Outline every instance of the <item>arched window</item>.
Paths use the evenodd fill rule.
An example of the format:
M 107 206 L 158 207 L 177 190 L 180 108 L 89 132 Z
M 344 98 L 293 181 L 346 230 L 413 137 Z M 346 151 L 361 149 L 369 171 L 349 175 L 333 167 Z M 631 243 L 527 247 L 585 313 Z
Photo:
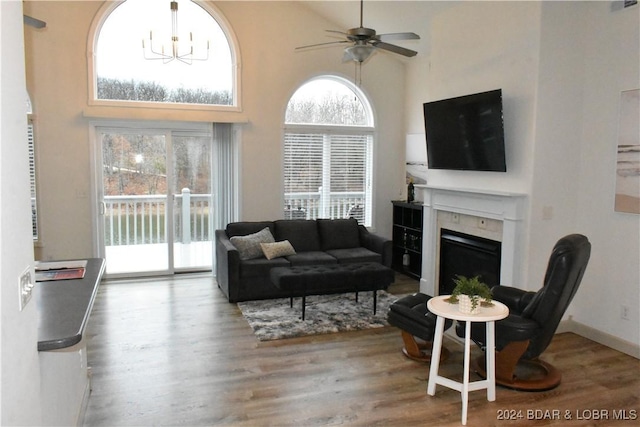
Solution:
M 221 18 L 212 15 L 212 7 L 205 2 L 197 2 L 189 0 L 127 0 L 115 5 L 107 5 L 111 10 L 96 31 L 93 70 L 93 100 L 98 103 L 111 101 L 165 104 L 194 104 L 214 106 L 235 106 L 237 97 L 235 55 L 226 30 L 220 24 Z
M 372 158 L 374 125 L 372 110 L 364 94 L 348 80 L 332 76 L 322 76 L 309 81 L 299 88 L 290 99 L 286 110 L 284 145 L 284 217 L 293 219 L 340 218 L 354 217 L 363 225 L 370 226 L 372 222 Z

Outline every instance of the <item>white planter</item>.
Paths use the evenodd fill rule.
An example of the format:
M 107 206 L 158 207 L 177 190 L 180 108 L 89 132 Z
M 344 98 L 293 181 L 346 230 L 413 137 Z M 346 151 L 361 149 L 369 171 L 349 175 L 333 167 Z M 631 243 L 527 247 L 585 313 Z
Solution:
M 472 309 L 472 301 L 468 295 L 458 295 L 458 308 L 460 312 L 467 314 L 478 314 L 480 309 L 480 300 L 474 309 Z

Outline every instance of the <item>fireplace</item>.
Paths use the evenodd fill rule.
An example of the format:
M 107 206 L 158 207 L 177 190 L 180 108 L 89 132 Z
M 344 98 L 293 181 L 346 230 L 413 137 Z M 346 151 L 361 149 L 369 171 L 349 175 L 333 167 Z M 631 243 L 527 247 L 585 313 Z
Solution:
M 479 276 L 481 281 L 492 287 L 500 283 L 501 248 L 501 242 L 443 228 L 440 233 L 439 280 L 439 295 L 448 295 L 452 293 L 454 286 L 453 280 L 459 275 L 469 277 Z
M 523 282 L 523 262 L 525 242 L 525 218 L 527 198 L 525 194 L 500 191 L 441 187 L 430 185 L 416 185 L 416 189 L 421 193 L 423 202 L 423 252 L 422 275 L 420 283 L 421 292 L 431 295 L 439 295 L 439 270 L 440 230 L 444 228 L 501 242 L 499 276 L 498 284 L 513 285 Z M 447 222 L 438 219 L 447 217 Z

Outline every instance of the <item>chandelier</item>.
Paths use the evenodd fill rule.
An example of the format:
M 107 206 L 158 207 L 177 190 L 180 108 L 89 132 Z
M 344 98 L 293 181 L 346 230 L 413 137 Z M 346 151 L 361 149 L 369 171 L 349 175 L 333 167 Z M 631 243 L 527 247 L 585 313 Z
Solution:
M 171 19 L 171 40 L 169 45 L 166 49 L 164 44 L 160 44 L 160 47 L 154 44 L 153 35 L 153 31 L 149 31 L 148 47 L 145 39 L 142 40 L 142 45 L 144 58 L 148 60 L 161 60 L 164 65 L 175 60 L 190 65 L 195 61 L 206 61 L 209 57 L 209 40 L 206 41 L 206 54 L 199 56 L 194 54 L 193 34 L 189 32 L 189 41 L 187 45 L 179 45 L 178 30 L 178 1 L 170 1 Z

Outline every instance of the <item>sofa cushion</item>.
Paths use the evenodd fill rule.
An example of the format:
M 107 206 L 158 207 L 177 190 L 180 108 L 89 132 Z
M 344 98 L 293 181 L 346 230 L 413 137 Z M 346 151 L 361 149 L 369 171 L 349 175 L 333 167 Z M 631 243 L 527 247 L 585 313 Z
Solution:
M 317 224 L 315 220 L 279 220 L 274 222 L 275 233 L 274 235 L 277 240 L 289 240 L 296 252 L 321 251 L 320 240 Z
M 240 278 L 261 277 L 269 277 L 270 270 L 275 267 L 289 267 L 291 263 L 284 258 L 275 258 L 271 260 L 270 261 L 263 257 L 255 259 L 245 260 L 240 262 Z
M 286 256 L 287 260 L 291 263 L 292 266 L 317 265 L 337 264 L 338 260 L 334 257 L 330 255 L 325 252 L 319 251 L 310 251 L 306 252 L 299 252 L 294 255 Z
M 326 252 L 337 259 L 339 263 L 352 263 L 373 262 L 382 263 L 382 255 L 362 247 L 357 248 L 339 249 L 326 250 Z
M 357 220 L 353 219 L 336 219 L 332 220 L 326 219 L 318 219 L 317 222 L 321 245 L 322 250 L 343 249 L 360 247 L 359 230 Z
M 258 258 L 263 256 L 263 252 L 260 243 L 272 243 L 275 241 L 268 227 L 265 227 L 259 232 L 243 236 L 234 236 L 230 238 L 231 243 L 235 246 L 239 253 L 240 259 L 243 260 Z
M 296 254 L 296 252 L 288 240 L 281 241 L 272 243 L 260 243 L 261 248 L 265 257 L 269 260 L 280 257 L 282 257 Z
M 274 223 L 270 221 L 262 221 L 260 222 L 241 222 L 229 223 L 226 228 L 226 233 L 228 237 L 239 236 L 243 236 L 256 233 L 262 230 L 268 226 L 273 236 L 274 232 Z

